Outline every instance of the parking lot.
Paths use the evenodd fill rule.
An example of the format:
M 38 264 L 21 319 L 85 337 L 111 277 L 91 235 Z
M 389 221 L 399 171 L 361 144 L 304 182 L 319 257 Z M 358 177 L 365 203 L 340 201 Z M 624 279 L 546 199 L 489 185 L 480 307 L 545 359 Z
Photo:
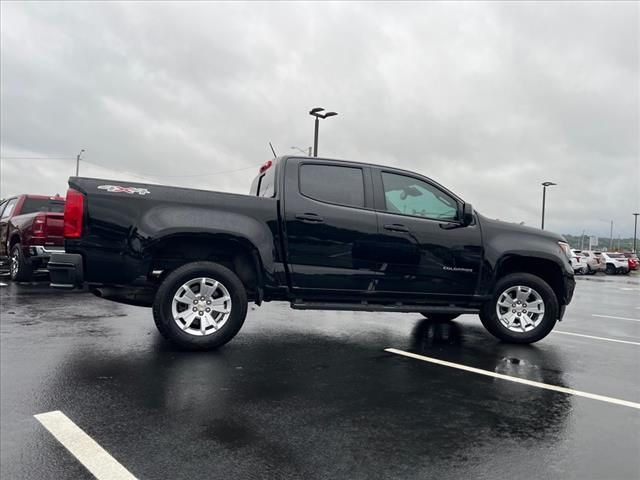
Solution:
M 59 410 L 135 477 L 155 479 L 168 478 L 350 478 L 563 478 L 634 479 L 640 477 L 640 381 L 640 275 L 579 277 L 576 294 L 566 316 L 549 337 L 531 347 L 503 344 L 485 332 L 476 316 L 464 316 L 453 322 L 436 323 L 414 314 L 291 311 L 284 303 L 252 308 L 242 331 L 230 344 L 215 353 L 180 352 L 159 337 L 148 309 L 111 303 L 87 293 L 62 293 L 48 289 L 46 279 L 30 284 L 1 285 L 1 477 L 9 479 L 54 478 L 93 478 L 89 472 L 33 415 Z

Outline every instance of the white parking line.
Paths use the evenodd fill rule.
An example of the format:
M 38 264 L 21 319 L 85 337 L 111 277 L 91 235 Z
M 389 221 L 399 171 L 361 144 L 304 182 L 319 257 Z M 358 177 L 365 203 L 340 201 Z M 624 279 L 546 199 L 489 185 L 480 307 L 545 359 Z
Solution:
M 596 317 L 614 319 L 623 320 L 640 322 L 640 319 L 636 319 L 632 318 L 615 316 L 602 315 L 596 314 L 592 314 L 593 317 Z
M 554 330 L 553 333 L 556 333 L 581 337 L 592 339 L 607 341 L 613 342 L 633 345 L 640 346 L 640 343 L 631 341 L 621 340 L 589 335 L 582 334 L 571 332 L 562 331 Z
M 0 287 L 4 287 L 8 285 L 7 284 L 0 282 Z
M 587 398 L 637 409 L 640 409 L 640 403 L 633 402 L 581 391 L 559 386 L 524 379 L 464 365 L 416 354 L 393 348 L 388 348 L 384 351 L 391 353 L 439 365 L 466 371 L 482 375 L 531 386 L 558 392 Z
M 65 415 L 59 411 L 53 411 L 33 416 L 99 480 L 135 480 L 136 478 L 98 444 Z

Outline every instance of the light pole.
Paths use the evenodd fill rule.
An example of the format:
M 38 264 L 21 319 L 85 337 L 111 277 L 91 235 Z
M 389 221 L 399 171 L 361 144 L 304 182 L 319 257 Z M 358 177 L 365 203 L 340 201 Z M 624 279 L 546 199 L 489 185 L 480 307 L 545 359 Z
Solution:
M 548 181 L 546 181 L 541 184 L 543 187 L 542 209 L 542 211 L 541 229 L 544 230 L 545 214 L 546 192 L 546 188 L 548 187 L 557 185 L 558 184 Z
M 312 147 L 310 146 L 308 147 L 308 151 L 303 149 L 296 146 L 292 146 L 291 149 L 293 149 L 299 151 L 304 154 L 309 156 L 310 158 L 312 155 Z
M 313 152 L 315 157 L 319 156 L 318 155 L 318 147 L 319 125 L 319 119 L 325 119 L 329 117 L 339 115 L 335 112 L 327 112 L 323 114 L 319 112 L 324 112 L 324 108 L 316 107 L 309 111 L 309 114 L 315 117 L 314 143 L 314 148 Z
M 637 231 L 637 227 L 638 215 L 640 215 L 640 213 L 633 213 L 634 217 L 634 229 L 633 248 L 633 253 L 637 253 L 636 246 Z
M 85 150 L 83 149 L 77 154 L 76 163 L 76 171 L 75 175 L 76 177 L 79 176 L 79 166 L 80 158 L 83 152 L 85 152 Z

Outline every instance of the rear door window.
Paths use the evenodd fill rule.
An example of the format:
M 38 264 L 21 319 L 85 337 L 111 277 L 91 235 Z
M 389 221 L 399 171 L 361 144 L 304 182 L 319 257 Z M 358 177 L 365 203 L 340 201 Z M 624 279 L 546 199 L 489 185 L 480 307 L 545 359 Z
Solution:
M 299 188 L 302 195 L 318 201 L 352 207 L 364 207 L 364 178 L 362 168 L 332 165 L 302 164 L 299 171 Z

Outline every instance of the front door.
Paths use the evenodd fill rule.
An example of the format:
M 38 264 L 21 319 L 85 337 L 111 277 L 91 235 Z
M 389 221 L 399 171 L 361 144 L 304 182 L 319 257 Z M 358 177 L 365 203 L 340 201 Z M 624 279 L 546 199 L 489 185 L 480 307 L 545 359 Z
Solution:
M 6 201 L 0 206 L 0 257 L 7 257 L 10 253 L 8 249 L 9 242 L 8 235 L 8 224 L 13 212 L 17 202 L 17 198 L 13 198 Z
M 475 223 L 463 227 L 461 221 L 462 201 L 432 182 L 420 177 L 397 172 L 376 169 L 372 172 L 378 213 L 378 257 L 383 263 L 384 276 L 377 282 L 376 289 L 379 293 L 390 292 L 420 298 L 474 295 L 478 283 L 482 258 L 482 243 L 480 227 Z
M 332 292 L 346 294 L 367 291 L 376 272 L 375 252 L 371 246 L 377 232 L 376 214 L 373 207 L 369 167 L 356 164 L 332 163 L 325 161 L 316 164 L 311 160 L 288 158 L 285 168 L 285 196 L 284 203 L 287 256 L 293 291 L 306 291 L 320 295 Z

